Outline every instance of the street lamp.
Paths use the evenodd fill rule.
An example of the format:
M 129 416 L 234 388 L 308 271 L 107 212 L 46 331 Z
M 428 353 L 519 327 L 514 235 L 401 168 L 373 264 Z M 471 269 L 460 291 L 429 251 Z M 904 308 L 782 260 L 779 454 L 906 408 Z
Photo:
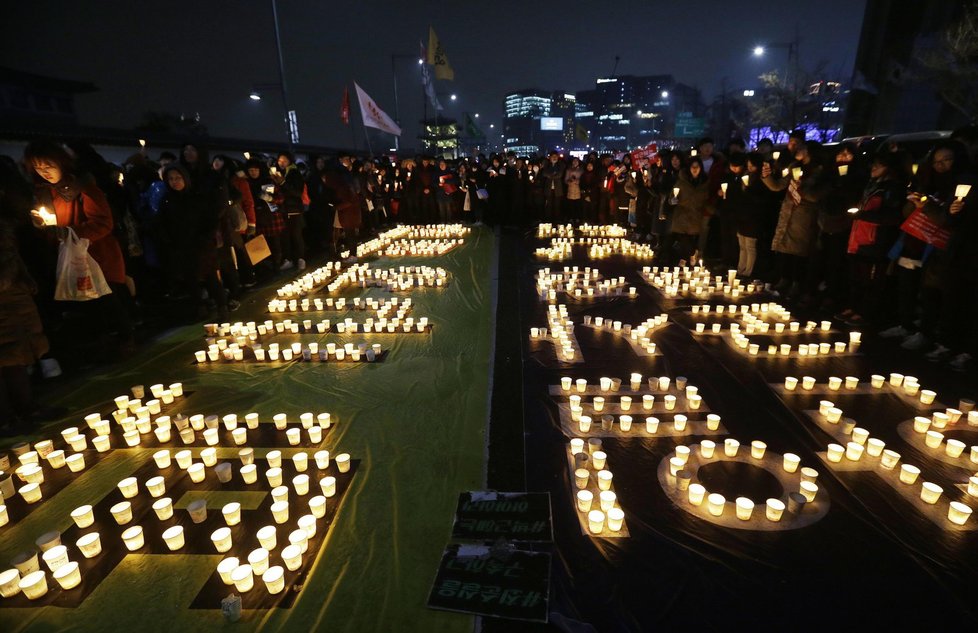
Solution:
M 757 57 L 763 56 L 765 52 L 765 50 L 764 46 L 758 45 L 754 47 L 753 51 L 753 55 Z
M 474 113 L 474 118 L 479 118 L 479 113 Z
M 261 94 L 257 91 L 252 91 L 249 95 L 250 100 L 259 101 L 262 99 Z
M 669 97 L 669 93 L 667 90 L 663 90 L 661 93 L 661 97 L 664 99 Z
M 457 99 L 457 95 L 455 94 L 451 94 L 450 96 L 450 100 L 452 101 L 456 101 Z

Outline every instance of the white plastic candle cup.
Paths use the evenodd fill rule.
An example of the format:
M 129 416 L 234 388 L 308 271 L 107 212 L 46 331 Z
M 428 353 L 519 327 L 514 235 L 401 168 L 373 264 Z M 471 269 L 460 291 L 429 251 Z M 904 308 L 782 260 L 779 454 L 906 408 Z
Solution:
M 21 578 L 19 582 L 19 588 L 29 600 L 34 600 L 42 597 L 47 593 L 48 587 L 45 571 L 34 571 Z
M 217 566 L 217 570 L 222 581 L 226 585 L 232 585 L 233 581 L 231 577 L 232 572 L 239 567 L 240 563 L 239 559 L 235 557 L 228 557 L 221 560 Z
M 264 549 L 271 551 L 275 549 L 277 544 L 277 532 L 275 526 L 264 526 L 258 530 L 257 535 L 259 542 Z
M 141 549 L 144 545 L 144 538 L 143 527 L 136 525 L 138 526 L 133 526 L 123 531 L 122 536 L 123 541 L 128 551 L 135 551 Z
M 714 441 L 708 440 L 702 440 L 700 443 L 700 452 L 703 457 L 708 459 L 713 458 L 715 451 L 716 445 Z
M 271 509 L 274 521 L 278 524 L 282 524 L 288 521 L 289 513 L 289 505 L 287 501 L 279 501 L 272 504 Z
M 320 479 L 320 485 L 324 496 L 328 499 L 336 495 L 336 477 L 328 476 Z
M 916 397 L 920 390 L 920 385 L 916 383 L 909 383 L 905 381 L 903 386 L 904 392 L 907 396 Z
M 767 446 L 765 442 L 759 440 L 755 440 L 751 442 L 751 454 L 752 458 L 757 459 L 763 459 Z
M 607 513 L 607 524 L 609 529 L 613 532 L 618 532 L 623 528 L 624 512 L 621 508 L 612 508 Z
M 23 552 L 15 556 L 10 562 L 18 571 L 21 577 L 23 577 L 40 569 L 40 558 L 37 552 L 33 551 L 29 552 Z
M 226 527 L 220 527 L 211 534 L 211 540 L 217 552 L 222 553 L 229 551 L 232 546 L 232 537 L 230 528 Z
M 50 571 L 54 572 L 63 565 L 69 562 L 67 547 L 63 545 L 57 545 L 42 553 L 42 559 Z
M 572 384 L 572 379 L 569 377 L 561 377 L 561 387 L 563 391 L 570 391 Z
M 41 466 L 35 463 L 31 463 L 18 467 L 16 471 L 19 477 L 27 483 L 35 483 L 40 484 L 44 482 L 44 472 Z
M 153 431 L 157 439 L 161 444 L 169 442 L 171 438 L 171 429 L 168 427 L 159 427 L 153 430 Z
M 599 510 L 591 510 L 588 514 L 588 526 L 590 534 L 599 534 L 603 531 L 605 519 L 605 513 Z
M 243 448 L 238 451 L 238 457 L 242 465 L 254 464 L 254 448 Z
M 88 527 L 94 523 L 94 513 L 91 505 L 82 505 L 72 511 L 71 516 L 76 525 L 80 528 L 84 528 Z
M 609 490 L 610 491 L 603 491 L 599 492 L 599 505 L 602 511 L 606 512 L 615 506 L 617 498 L 617 494 Z
M 185 428 L 180 430 L 179 431 L 179 435 L 182 442 L 186 445 L 192 444 L 195 439 L 195 433 L 192 428 Z
M 707 507 L 710 514 L 717 517 L 722 515 L 724 510 L 725 502 L 726 501 L 724 496 L 718 493 L 710 493 L 707 498 Z
M 978 446 L 971 446 L 969 453 L 969 460 L 973 463 L 978 463 Z
M 884 469 L 891 470 L 897 465 L 901 456 L 897 452 L 887 449 L 883 449 L 881 452 L 881 465 Z
M 82 434 L 77 434 L 67 440 L 67 442 L 70 446 L 72 450 L 78 452 L 86 450 L 87 446 L 87 437 Z
M 152 507 L 159 520 L 166 520 L 172 517 L 173 514 L 172 499 L 164 497 L 157 500 L 153 503 Z
M 131 503 L 127 501 L 122 501 L 111 506 L 110 511 L 117 524 L 122 525 L 128 524 L 133 518 Z
M 147 480 L 145 484 L 150 495 L 155 498 L 161 497 L 165 492 L 165 479 L 161 476 L 154 476 Z
M 765 516 L 769 521 L 776 522 L 780 521 L 785 510 L 785 503 L 778 499 L 770 498 L 766 500 Z
M 921 390 L 919 396 L 921 404 L 928 405 L 932 404 L 935 400 L 936 396 L 936 392 L 929 390 Z
M 915 416 L 913 424 L 913 428 L 915 432 L 923 434 L 928 432 L 930 428 L 931 424 L 931 419 L 923 416 Z
M 707 414 L 707 428 L 710 430 L 715 431 L 719 429 L 721 418 L 718 414 Z
M 322 442 L 323 433 L 323 429 L 319 426 L 315 426 L 308 429 L 307 432 L 310 444 L 317 445 Z
M 592 400 L 592 405 L 595 412 L 599 412 L 603 411 L 604 407 L 605 400 L 602 396 L 597 396 Z
M 583 468 L 575 469 L 575 484 L 578 489 L 584 489 L 587 487 L 589 478 L 589 471 Z
M 42 499 L 42 492 L 40 486 L 40 484 L 32 482 L 33 483 L 27 483 L 18 490 L 19 493 L 26 503 L 31 504 L 38 502 Z
M 177 451 L 174 456 L 178 467 L 184 470 L 188 469 L 192 463 L 192 455 L 191 450 L 186 450 Z
M 241 504 L 234 501 L 223 506 L 222 510 L 222 514 L 227 525 L 232 526 L 239 524 L 241 520 Z
M 702 396 L 698 394 L 693 395 L 688 397 L 688 403 L 691 410 L 699 410 L 701 406 L 702 402 Z
M 311 497 L 308 502 L 311 514 L 319 520 L 325 516 L 326 508 L 326 500 L 324 496 L 320 495 L 316 495 Z
M 799 488 L 799 492 L 804 496 L 807 503 L 811 503 L 815 500 L 819 488 L 816 483 L 809 481 L 801 481 Z
M 830 377 L 828 380 L 828 386 L 830 390 L 837 391 L 841 388 L 843 383 L 842 378 L 838 377 Z
M 861 444 L 865 444 L 869 437 L 869 430 L 859 427 L 852 428 L 851 437 L 852 441 Z
M 843 410 L 837 407 L 829 407 L 825 415 L 827 421 L 833 424 L 837 424 L 842 418 Z
M 240 565 L 231 572 L 231 580 L 238 592 L 245 593 L 251 590 L 254 584 L 254 576 L 251 565 Z
M 20 580 L 20 573 L 16 568 L 11 568 L 0 573 L 0 597 L 6 598 L 11 597 L 20 592 L 19 582 Z
M 330 413 L 319 413 L 316 417 L 319 428 L 326 429 L 330 428 L 332 422 Z
M 77 547 L 85 558 L 92 558 L 100 554 L 102 550 L 100 538 L 98 531 L 81 536 L 76 542 Z
M 273 595 L 281 593 L 285 589 L 284 575 L 284 571 L 282 567 L 278 566 L 271 566 L 262 575 L 262 579 L 265 584 L 268 593 Z
M 264 548 L 258 548 L 249 553 L 247 561 L 255 574 L 263 574 L 267 571 L 269 563 L 269 551 Z
M 253 464 L 247 464 L 241 467 L 240 473 L 245 484 L 253 484 L 257 482 L 257 465 Z
M 706 493 L 705 489 L 701 484 L 695 483 L 691 483 L 688 488 L 688 498 L 691 504 L 695 506 L 700 506 L 703 502 Z
M 905 484 L 911 485 L 915 483 L 919 477 L 920 471 L 918 467 L 908 464 L 902 464 L 900 472 L 900 481 Z
M 587 379 L 578 379 L 574 382 L 578 393 L 585 393 L 587 386 Z
M 945 446 L 945 452 L 948 457 L 957 458 L 961 456 L 966 446 L 964 442 L 954 439 L 947 439 Z
M 314 453 L 314 458 L 318 469 L 323 470 L 328 468 L 330 460 L 330 455 L 329 451 L 325 450 L 321 450 Z
M 943 492 L 943 488 L 940 486 L 931 482 L 925 482 L 922 483 L 920 497 L 925 503 L 932 504 L 936 504 Z
M 208 446 L 215 446 L 219 443 L 219 438 L 217 429 L 206 429 L 203 433 L 204 440 Z
M 798 379 L 795 377 L 789 376 L 785 378 L 784 384 L 785 390 L 792 391 L 796 390 L 798 383 Z
M 664 396 L 663 401 L 665 405 L 666 410 L 671 411 L 675 409 L 677 398 L 673 395 L 669 394 Z
M 944 429 L 948 425 L 949 421 L 949 417 L 945 412 L 935 411 L 932 415 L 932 427 L 940 429 Z
M 600 470 L 597 474 L 597 478 L 599 490 L 610 490 L 612 483 L 613 479 L 613 475 L 610 471 L 604 470 Z
M 590 511 L 593 501 L 593 493 L 588 490 L 579 490 L 576 494 L 578 511 L 586 513 Z
M 347 473 L 350 469 L 351 463 L 351 459 L 349 453 L 342 453 L 335 456 L 335 463 L 337 468 L 340 473 Z
M 859 461 L 862 457 L 865 447 L 861 444 L 854 442 L 848 442 L 846 445 L 845 457 L 851 461 Z
M 809 376 L 804 376 L 802 379 L 802 389 L 811 391 L 810 390 L 814 389 L 816 382 L 816 378 Z
M 308 539 L 315 537 L 317 531 L 316 524 L 316 517 L 311 514 L 300 516 L 297 522 L 297 527 L 304 531 Z
M 134 477 L 127 477 L 120 481 L 117 486 L 125 499 L 134 498 L 138 493 L 138 480 Z
M 282 559 L 287 569 L 291 571 L 295 571 L 301 566 L 302 560 L 302 553 L 299 547 L 295 545 L 289 545 L 284 547 L 281 553 Z
M 232 431 L 232 438 L 235 445 L 243 445 L 247 443 L 247 429 L 242 427 L 241 428 L 237 428 Z
M 858 377 L 848 376 L 845 379 L 845 388 L 848 390 L 854 390 L 858 388 L 859 382 Z
M 184 527 L 177 525 L 179 526 L 173 526 L 165 530 L 162 535 L 167 546 L 170 551 L 175 551 L 184 547 L 185 543 Z
M 131 430 L 124 432 L 123 437 L 125 444 L 129 447 L 135 447 L 139 445 L 141 441 L 140 433 L 136 430 Z
M 882 388 L 886 380 L 885 376 L 881 375 L 871 375 L 871 386 L 876 389 Z
M 969 519 L 972 513 L 972 508 L 963 503 L 955 501 L 951 501 L 949 505 L 948 516 L 948 520 L 957 525 L 964 525 Z
M 297 495 L 303 496 L 309 493 L 309 476 L 305 474 L 299 474 L 292 479 L 292 483 Z
M 206 500 L 202 499 L 198 499 L 188 504 L 187 509 L 192 521 L 197 524 L 204 522 L 207 516 L 207 507 Z
M 228 483 L 231 481 L 233 474 L 233 470 L 231 464 L 226 462 L 224 462 L 215 466 L 215 473 L 217 476 L 220 483 Z
M 245 424 L 248 429 L 258 429 L 260 422 L 259 414 L 255 413 L 249 413 L 245 415 Z
M 268 463 L 269 467 L 281 467 L 281 462 L 282 456 L 280 451 L 276 450 L 271 450 L 266 455 L 266 459 Z
M 724 454 L 728 457 L 735 457 L 739 451 L 740 443 L 738 440 L 729 438 L 724 441 Z
M 739 497 L 735 499 L 736 515 L 739 520 L 746 521 L 750 520 L 754 509 L 754 505 L 753 501 L 745 497 Z
M 200 483 L 204 481 L 206 473 L 205 465 L 201 463 L 194 463 L 186 470 L 192 482 L 196 483 Z
M 937 431 L 929 430 L 925 435 L 925 443 L 927 447 L 932 448 L 936 448 L 940 446 L 944 439 L 944 435 Z
M 277 467 L 273 467 L 268 469 L 265 473 L 265 475 L 269 485 L 273 487 L 277 487 L 282 485 L 283 477 L 281 468 Z
M 830 443 L 827 449 L 827 457 L 828 461 L 836 463 L 841 462 L 846 452 L 846 448 L 838 444 Z
M 595 451 L 591 456 L 593 467 L 596 470 L 601 470 L 605 468 L 607 457 L 606 453 L 602 451 Z
M 680 460 L 683 466 L 687 463 L 691 454 L 691 450 L 688 446 L 682 445 L 678 445 L 675 449 L 676 458 Z
M 800 458 L 798 455 L 791 453 L 785 453 L 783 456 L 783 468 L 785 472 L 792 473 L 796 472 L 800 464 Z
M 880 457 L 885 447 L 885 442 L 877 438 L 869 438 L 866 442 L 866 453 L 872 457 Z
M 292 428 L 287 430 L 286 435 L 288 441 L 290 445 L 294 446 L 298 445 L 301 441 L 301 433 L 300 429 L 296 428 Z
M 956 424 L 961 418 L 963 414 L 961 410 L 956 409 L 952 408 L 947 408 L 946 412 L 950 419 L 950 424 Z

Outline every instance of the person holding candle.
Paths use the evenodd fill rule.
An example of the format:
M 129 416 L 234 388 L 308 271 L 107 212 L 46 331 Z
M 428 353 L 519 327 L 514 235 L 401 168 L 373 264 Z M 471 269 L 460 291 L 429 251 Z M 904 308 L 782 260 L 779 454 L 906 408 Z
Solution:
M 831 178 L 820 161 L 821 146 L 814 142 L 799 141 L 791 137 L 795 147 L 793 169 L 787 177 L 774 170 L 771 163 L 765 162 L 761 173 L 762 181 L 771 191 L 785 192 L 772 242 L 772 250 L 779 255 L 780 280 L 775 291 L 787 293 L 791 297 L 799 296 L 804 289 L 810 258 L 814 252 L 818 232 L 817 219 L 824 200 L 831 188 Z
M 279 212 L 284 214 L 286 226 L 282 241 L 284 260 L 280 268 L 284 270 L 292 268 L 293 263 L 299 271 L 305 270 L 305 246 L 303 238 L 304 221 L 303 217 L 304 209 L 303 195 L 305 190 L 305 184 L 301 173 L 296 166 L 294 157 L 290 152 L 284 151 L 277 154 L 276 167 L 270 174 L 275 187 L 275 194 L 279 207 Z
M 904 171 L 901 153 L 883 151 L 876 154 L 871 164 L 869 180 L 854 214 L 847 249 L 850 259 L 850 313 L 847 322 L 856 325 L 868 320 L 876 324 L 881 316 L 889 261 L 887 255 L 897 237 L 909 174 Z
M 702 219 L 706 213 L 712 214 L 710 207 L 710 184 L 701 159 L 697 156 L 691 158 L 687 168 L 681 171 L 677 183 L 679 194 L 675 201 L 675 207 L 672 220 L 672 247 L 677 262 L 682 261 L 691 262 L 697 252 L 697 246 L 703 224 Z
M 543 218 L 547 221 L 558 221 L 562 220 L 561 207 L 565 192 L 565 166 L 557 151 L 551 151 L 539 173 L 541 190 L 543 194 Z
M 823 287 L 821 308 L 826 311 L 836 311 L 848 301 L 848 267 L 847 250 L 853 215 L 848 211 L 856 207 L 861 199 L 865 185 L 869 178 L 868 169 L 855 143 L 843 142 L 838 149 L 835 157 L 836 177 L 818 217 L 818 251 L 813 260 L 813 277 L 821 282 Z
M 436 200 L 438 211 L 438 220 L 442 223 L 446 224 L 452 222 L 456 216 L 455 203 L 455 194 L 458 190 L 458 180 L 456 174 L 449 167 L 448 162 L 444 159 L 439 160 L 436 175 L 437 180 L 436 195 Z
M 245 171 L 255 210 L 256 233 L 265 237 L 271 256 L 258 265 L 271 265 L 273 271 L 277 271 L 282 263 L 281 235 L 285 227 L 284 217 L 276 212 L 273 195 L 274 185 L 269 177 L 267 165 L 255 158 L 251 158 L 246 162 Z
M 757 254 L 757 241 L 761 231 L 762 215 L 764 208 L 764 196 L 766 189 L 757 176 L 762 160 L 759 154 L 746 155 L 737 153 L 731 156 L 729 162 L 729 172 L 722 181 L 727 183 L 726 197 L 722 201 L 721 221 L 732 223 L 735 229 L 738 246 L 737 274 L 748 279 L 753 275 Z
M 79 238 L 89 239 L 89 254 L 100 268 L 112 292 L 89 303 L 101 312 L 101 322 L 114 331 L 118 342 L 118 353 L 125 355 L 131 353 L 134 346 L 133 327 L 128 308 L 121 295 L 129 293 L 122 251 L 112 231 L 114 224 L 112 212 L 104 195 L 92 179 L 76 170 L 74 156 L 63 146 L 48 139 L 31 142 L 25 149 L 25 162 L 34 171 L 35 197 L 37 205 L 51 210 L 53 225 L 38 212 L 31 212 L 35 225 L 51 238 L 64 239 L 70 227 Z

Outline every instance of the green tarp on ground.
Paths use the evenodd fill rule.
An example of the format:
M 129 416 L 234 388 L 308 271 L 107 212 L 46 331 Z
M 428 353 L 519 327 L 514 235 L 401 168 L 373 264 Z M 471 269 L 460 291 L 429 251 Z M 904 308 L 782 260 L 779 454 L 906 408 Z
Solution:
M 434 325 L 432 335 L 357 334 L 302 336 L 302 341 L 379 342 L 391 350 L 383 363 L 294 363 L 286 367 L 256 364 L 226 365 L 200 369 L 192 364 L 193 351 L 203 347 L 203 327 L 193 326 L 170 332 L 127 363 L 101 371 L 62 389 L 54 400 L 78 414 L 66 421 L 82 426 L 84 414 L 102 407 L 133 385 L 182 381 L 190 392 L 186 407 L 200 413 L 257 413 L 269 421 L 274 413 L 331 412 L 338 423 L 322 445 L 333 453 L 346 452 L 363 461 L 296 604 L 292 608 L 245 612 L 236 631 L 471 631 L 472 617 L 425 609 L 425 601 L 450 532 L 458 492 L 482 487 L 492 329 L 491 294 L 495 242 L 491 231 L 475 229 L 464 246 L 438 258 L 379 258 L 370 265 L 384 267 L 419 264 L 444 267 L 452 277 L 447 288 L 413 291 L 414 317 L 428 316 Z M 221 611 L 187 609 L 221 556 L 159 556 L 131 554 L 78 608 L 0 609 L 0 631 L 211 631 L 224 626 Z M 69 526 L 71 509 L 101 498 L 153 451 L 119 451 L 86 472 L 18 524 L 0 528 L 0 562 L 29 547 L 40 533 Z M 265 303 L 274 293 L 274 288 L 251 294 L 233 320 L 266 320 Z M 374 288 L 343 293 L 339 296 L 392 296 Z M 56 425 L 38 437 L 54 436 Z M 366 313 L 350 313 L 359 322 Z M 293 313 L 274 318 L 298 318 Z

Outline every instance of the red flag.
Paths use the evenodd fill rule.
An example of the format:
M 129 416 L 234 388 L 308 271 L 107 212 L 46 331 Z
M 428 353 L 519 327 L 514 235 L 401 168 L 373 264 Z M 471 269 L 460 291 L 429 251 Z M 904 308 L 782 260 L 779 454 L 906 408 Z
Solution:
M 350 104 L 348 87 L 345 85 L 340 115 L 343 123 L 349 125 L 350 119 Z

